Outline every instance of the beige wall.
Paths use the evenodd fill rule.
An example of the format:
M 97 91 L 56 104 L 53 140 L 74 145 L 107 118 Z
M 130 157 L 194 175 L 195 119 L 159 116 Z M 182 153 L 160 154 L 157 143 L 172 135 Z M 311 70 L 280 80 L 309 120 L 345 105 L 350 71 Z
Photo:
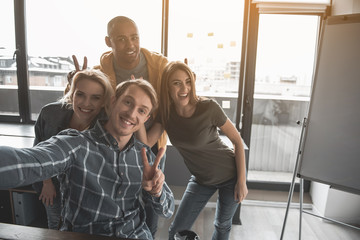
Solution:
M 332 0 L 332 15 L 340 15 L 349 14 L 360 13 L 360 0 Z

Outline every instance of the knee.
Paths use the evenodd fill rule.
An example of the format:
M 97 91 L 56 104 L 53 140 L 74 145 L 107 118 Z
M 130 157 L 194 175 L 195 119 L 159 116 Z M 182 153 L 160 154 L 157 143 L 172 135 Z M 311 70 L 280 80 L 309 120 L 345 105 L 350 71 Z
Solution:
M 216 220 L 214 221 L 214 225 L 217 230 L 218 231 L 223 233 L 230 232 L 231 230 L 232 224 L 232 220 L 230 220 L 232 219 L 221 222 Z

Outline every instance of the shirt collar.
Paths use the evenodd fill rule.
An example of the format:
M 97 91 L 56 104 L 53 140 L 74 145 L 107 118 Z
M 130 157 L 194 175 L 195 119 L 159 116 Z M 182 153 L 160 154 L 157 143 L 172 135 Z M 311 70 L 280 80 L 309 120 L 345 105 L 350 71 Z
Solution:
M 90 133 L 94 133 L 94 137 L 96 137 L 98 142 L 100 142 L 105 144 L 108 146 L 118 150 L 118 143 L 114 137 L 108 132 L 106 130 L 104 127 L 104 126 L 107 121 L 108 120 L 98 120 L 93 128 L 93 129 L 90 130 Z M 126 150 L 131 147 L 135 144 L 136 140 L 133 134 L 128 143 L 124 149 L 125 150 Z

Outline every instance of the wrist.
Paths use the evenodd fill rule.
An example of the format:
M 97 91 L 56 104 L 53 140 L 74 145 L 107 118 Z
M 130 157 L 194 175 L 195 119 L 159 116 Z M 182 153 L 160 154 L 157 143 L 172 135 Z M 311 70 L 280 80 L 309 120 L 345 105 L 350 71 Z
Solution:
M 52 184 L 52 180 L 50 179 L 45 179 L 47 180 L 43 180 L 43 185 Z
M 157 193 L 152 194 L 154 193 L 150 193 L 151 196 L 154 197 L 160 197 L 162 193 L 162 190 L 164 189 L 162 189 Z

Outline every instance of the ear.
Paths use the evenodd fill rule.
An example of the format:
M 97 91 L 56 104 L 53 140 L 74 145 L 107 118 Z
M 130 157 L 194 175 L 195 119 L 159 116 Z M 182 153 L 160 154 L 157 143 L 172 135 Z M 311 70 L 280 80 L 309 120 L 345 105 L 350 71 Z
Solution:
M 105 38 L 105 42 L 107 46 L 111 48 L 111 40 L 109 36 L 106 36 Z

